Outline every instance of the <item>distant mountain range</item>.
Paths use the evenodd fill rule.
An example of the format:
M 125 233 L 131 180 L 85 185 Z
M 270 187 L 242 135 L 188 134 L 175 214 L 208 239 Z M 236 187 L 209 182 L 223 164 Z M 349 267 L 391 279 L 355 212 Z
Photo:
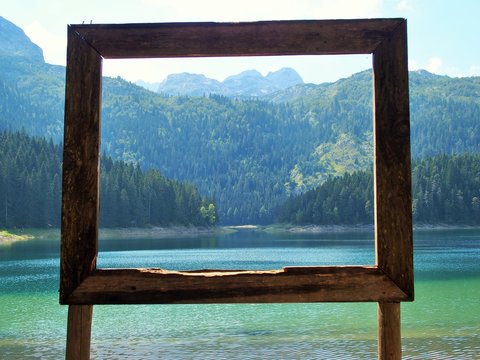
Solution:
M 230 224 L 263 223 L 272 221 L 275 210 L 289 195 L 301 193 L 322 183 L 329 177 L 369 167 L 372 160 L 372 75 L 368 70 L 333 83 L 307 84 L 290 68 L 263 76 L 254 70 L 230 77 L 221 82 L 209 79 L 202 75 L 178 74 L 168 77 L 163 83 L 161 93 L 153 92 L 119 78 L 104 78 L 102 104 L 102 151 L 113 158 L 140 164 L 144 168 L 158 168 L 165 177 L 193 183 L 204 195 L 215 198 L 221 222 Z M 22 130 L 30 135 L 46 137 L 58 143 L 62 140 L 65 84 L 65 67 L 45 64 L 41 50 L 28 39 L 20 28 L 0 17 L 0 130 L 13 131 Z M 453 78 L 431 74 L 425 71 L 410 72 L 410 92 L 412 153 L 415 158 L 444 154 L 480 153 L 480 77 Z
M 260 97 L 280 91 L 299 84 L 304 84 L 303 80 L 297 72 L 291 68 L 283 68 L 277 71 L 269 73 L 265 76 L 255 70 L 251 70 L 245 71 L 237 75 L 230 76 L 221 82 L 214 79 L 208 78 L 201 74 L 183 73 L 171 74 L 162 83 L 148 83 L 144 81 L 137 81 L 136 84 L 150 90 L 163 94 L 178 96 L 202 96 L 212 94 L 217 94 L 232 97 L 240 97 L 244 98 L 253 97 Z

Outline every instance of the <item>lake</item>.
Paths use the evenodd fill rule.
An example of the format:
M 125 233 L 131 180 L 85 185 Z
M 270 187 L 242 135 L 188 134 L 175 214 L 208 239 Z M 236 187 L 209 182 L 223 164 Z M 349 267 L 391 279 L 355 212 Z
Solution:
M 133 305 L 95 306 L 92 333 L 92 359 L 375 359 L 377 350 L 376 335 L 376 303 L 349 303 L 345 304 L 240 304 L 218 305 Z M 403 359 L 480 359 L 480 230 L 415 231 L 415 302 L 402 304 Z M 375 263 L 373 233 L 357 233 L 310 235 L 277 235 L 242 231 L 237 233 L 197 238 L 101 240 L 98 267 L 159 267 L 169 269 L 229 268 L 240 269 L 274 269 L 289 265 L 366 265 Z M 49 231 L 38 233 L 39 238 L 0 248 L 0 359 L 62 359 L 65 350 L 67 307 L 58 304 L 59 242 L 57 233 Z

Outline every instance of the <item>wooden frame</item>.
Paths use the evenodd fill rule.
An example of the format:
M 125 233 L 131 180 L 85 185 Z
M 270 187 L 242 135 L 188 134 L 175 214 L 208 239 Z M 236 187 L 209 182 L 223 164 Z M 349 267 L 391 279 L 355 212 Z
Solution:
M 89 306 L 94 304 L 287 302 L 318 302 L 373 301 L 379 304 L 379 354 L 389 354 L 389 342 L 399 336 L 399 320 L 392 331 L 388 325 L 399 311 L 399 301 L 413 301 L 413 254 L 411 208 L 410 144 L 406 19 L 366 19 L 362 20 L 286 21 L 243 23 L 190 23 L 95 25 L 70 25 L 68 29 L 62 212 L 60 298 L 62 304 Z M 373 54 L 374 108 L 374 172 L 376 264 L 372 266 L 318 267 L 290 267 L 279 270 L 249 271 L 208 270 L 179 272 L 156 269 L 96 269 L 98 246 L 100 121 L 102 68 L 102 59 L 303 55 L 326 55 L 330 54 Z M 91 315 L 91 306 L 84 312 Z

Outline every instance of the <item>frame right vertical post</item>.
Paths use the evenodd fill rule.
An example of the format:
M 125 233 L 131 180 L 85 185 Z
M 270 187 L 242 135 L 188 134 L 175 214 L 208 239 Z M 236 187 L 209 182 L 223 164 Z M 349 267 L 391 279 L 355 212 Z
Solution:
M 392 32 L 391 36 L 380 43 L 373 53 L 374 119 L 374 155 L 375 211 L 376 264 L 406 295 L 408 299 L 413 300 L 413 236 L 412 232 L 410 134 L 407 43 L 406 21 L 402 21 Z M 378 347 L 380 360 L 400 360 L 401 354 L 400 303 L 378 303 Z

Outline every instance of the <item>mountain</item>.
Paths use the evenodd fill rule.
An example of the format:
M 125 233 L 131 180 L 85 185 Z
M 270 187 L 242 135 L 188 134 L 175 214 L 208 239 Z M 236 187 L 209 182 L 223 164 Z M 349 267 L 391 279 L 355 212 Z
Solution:
M 296 71 L 290 68 L 283 68 L 275 72 L 270 72 L 264 78 L 258 71 L 254 70 L 245 71 L 237 75 L 226 78 L 223 82 L 227 90 L 223 95 L 229 96 L 248 97 L 261 97 L 278 91 L 283 90 L 295 85 L 303 84 L 303 80 Z
M 29 39 L 22 30 L 0 16 L 0 112 L 1 116 L 0 129 L 14 130 L 25 128 L 30 134 L 35 135 L 52 137 L 57 141 L 62 139 L 65 84 L 65 68 L 61 66 L 56 66 L 45 63 L 42 50 Z
M 155 93 L 119 78 L 104 78 L 102 102 L 102 151 L 116 160 L 139 164 L 143 170 L 155 168 L 168 178 L 190 182 L 197 187 L 202 195 L 215 198 L 221 222 L 225 224 L 265 223 L 274 221 L 276 208 L 289 196 L 302 193 L 320 185 L 333 175 L 338 176 L 364 169 L 370 165 L 372 158 L 372 71 L 365 71 L 331 83 L 315 85 L 301 83 L 257 97 L 229 97 L 225 95 L 175 96 Z M 446 154 L 480 153 L 480 77 L 452 78 L 420 71 L 410 73 L 412 145 L 414 158 Z M 0 52 L 0 130 L 13 131 L 23 129 L 26 133 L 51 138 L 58 143 L 62 140 L 65 76 L 65 68 L 20 55 Z M 228 78 L 220 85 L 233 84 L 238 88 L 250 78 L 256 90 L 267 84 L 293 84 L 296 80 L 292 71 L 282 70 L 278 81 L 277 72 L 263 76 L 253 70 Z M 19 49 L 34 47 L 27 37 L 18 37 Z M 206 77 L 196 76 L 200 80 L 208 82 Z
M 44 62 L 43 52 L 40 47 L 30 41 L 28 37 L 25 35 L 24 31 L 4 18 L 0 16 L 0 54 L 10 56 L 23 57 L 27 58 L 31 61 Z
M 156 92 L 157 90 L 160 85 L 160 83 L 156 82 L 148 82 L 141 80 L 137 80 L 136 82 L 135 80 L 135 85 L 137 85 L 151 91 Z
M 158 86 L 157 92 L 165 94 L 177 95 L 200 96 L 207 95 L 211 93 L 220 93 L 224 90 L 222 84 L 216 80 L 207 78 L 203 75 L 187 73 L 171 74 Z
M 261 75 L 258 71 L 254 70 L 249 70 L 241 73 L 237 75 L 231 76 L 227 78 L 223 81 L 228 93 L 234 96 L 253 96 L 266 95 L 269 91 L 269 84 L 268 80 Z
M 173 74 L 168 76 L 159 86 L 157 92 L 170 95 L 205 96 L 203 95 L 216 94 L 231 97 L 247 98 L 254 97 L 261 97 L 299 84 L 303 84 L 303 81 L 296 71 L 290 68 L 283 68 L 275 72 L 270 72 L 266 76 L 262 76 L 258 71 L 254 70 L 245 71 L 239 74 L 228 77 L 222 82 L 208 78 L 203 75 L 187 73 Z
M 269 72 L 266 77 L 266 81 L 267 80 L 278 90 L 282 90 L 299 84 L 303 84 L 303 80 L 300 76 L 294 69 L 290 68 L 283 68 L 279 70 L 274 72 Z
M 453 78 L 432 74 L 424 70 L 409 72 L 412 153 L 414 157 L 420 157 L 431 156 L 444 153 L 449 154 L 457 154 L 480 151 L 480 129 L 479 124 L 480 104 L 480 77 Z M 371 70 L 366 70 L 336 82 L 317 85 L 310 84 L 300 85 L 269 95 L 264 99 L 278 103 L 287 103 L 299 107 L 307 108 L 310 116 L 315 119 L 330 106 L 334 112 L 331 118 L 335 117 L 349 121 L 334 125 L 328 125 L 344 129 L 347 134 L 353 133 L 362 139 L 367 139 L 372 135 L 367 136 L 361 135 L 363 131 L 370 131 L 370 120 L 372 116 L 372 79 Z

